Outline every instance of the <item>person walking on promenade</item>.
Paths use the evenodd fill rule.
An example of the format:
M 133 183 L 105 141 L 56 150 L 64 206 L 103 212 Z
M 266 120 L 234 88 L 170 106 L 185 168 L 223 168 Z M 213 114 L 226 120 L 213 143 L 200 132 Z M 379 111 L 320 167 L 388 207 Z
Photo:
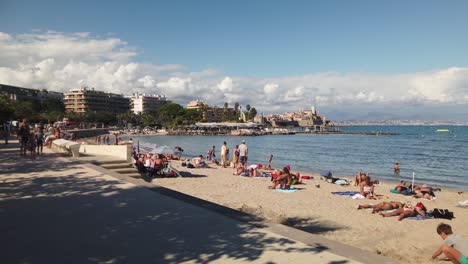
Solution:
M 227 147 L 227 143 L 228 142 L 224 141 L 222 146 L 221 149 L 221 164 L 225 169 L 226 165 L 227 159 L 226 157 L 228 149 Z
M 239 145 L 239 156 L 240 162 L 247 166 L 248 152 L 248 148 L 246 144 L 245 145 L 245 140 L 242 140 L 241 143 L 241 145 Z
M 29 125 L 27 121 L 27 119 L 23 119 L 23 120 L 19 127 L 18 135 L 20 142 L 20 154 L 21 156 L 25 156 L 27 151 L 29 135 L 30 131 Z
M 450 259 L 454 264 L 468 264 L 468 240 L 464 239 L 458 235 L 454 234 L 450 225 L 442 223 L 437 226 L 437 232 L 444 241 L 444 244 L 432 255 L 432 259 L 436 259 L 440 254 L 444 253 L 446 257 Z
M 35 137 L 37 148 L 37 154 L 40 155 L 43 153 L 43 142 L 44 138 L 43 131 L 41 128 L 37 128 L 35 133 Z

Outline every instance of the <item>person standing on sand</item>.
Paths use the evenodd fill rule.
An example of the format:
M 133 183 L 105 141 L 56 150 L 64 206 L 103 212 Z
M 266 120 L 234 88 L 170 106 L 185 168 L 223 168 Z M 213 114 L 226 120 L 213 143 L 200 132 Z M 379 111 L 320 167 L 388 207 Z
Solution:
M 245 143 L 245 140 L 242 140 L 241 143 L 241 145 L 239 145 L 239 156 L 240 162 L 247 166 L 248 152 L 248 148 Z
M 432 255 L 432 259 L 436 259 L 440 254 L 444 253 L 446 257 L 450 259 L 452 263 L 459 264 L 468 264 L 468 240 L 464 239 L 458 235 L 454 234 L 450 225 L 442 223 L 437 226 L 437 232 L 441 237 L 444 241 L 444 244 Z
M 225 141 L 224 141 L 222 146 L 221 149 L 221 165 L 225 168 L 226 166 L 227 157 L 226 159 L 227 149 L 228 151 L 226 144 L 227 146 L 227 142 Z
M 270 170 L 273 168 L 271 167 L 272 163 L 273 155 L 271 155 L 273 154 L 269 155 L 268 159 L 268 163 L 266 167 L 265 168 L 265 169 Z
M 236 145 L 233 151 L 233 163 L 234 169 L 236 169 L 238 164 L 240 152 L 239 151 L 239 147 L 240 146 Z

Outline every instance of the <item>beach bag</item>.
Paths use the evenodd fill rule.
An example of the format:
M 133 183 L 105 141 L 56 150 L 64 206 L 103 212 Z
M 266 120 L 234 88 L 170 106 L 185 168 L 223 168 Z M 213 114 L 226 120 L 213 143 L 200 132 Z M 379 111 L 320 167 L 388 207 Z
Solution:
M 455 214 L 447 209 L 440 209 L 434 208 L 432 214 L 434 218 L 439 218 L 451 220 L 451 219 L 455 218 L 454 215 Z
M 195 168 L 195 166 L 193 164 L 189 163 L 187 164 L 187 168 Z
M 184 167 L 188 165 L 187 164 L 186 162 L 182 162 L 181 165 L 182 166 Z

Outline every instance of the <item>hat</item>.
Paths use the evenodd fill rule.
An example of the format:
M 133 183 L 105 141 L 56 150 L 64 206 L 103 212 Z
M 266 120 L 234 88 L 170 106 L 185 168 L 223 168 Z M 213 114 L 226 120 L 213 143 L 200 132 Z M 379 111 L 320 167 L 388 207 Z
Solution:
M 245 143 L 245 140 L 242 140 L 241 143 Z
M 290 165 L 286 165 L 285 168 L 287 168 L 290 172 Z

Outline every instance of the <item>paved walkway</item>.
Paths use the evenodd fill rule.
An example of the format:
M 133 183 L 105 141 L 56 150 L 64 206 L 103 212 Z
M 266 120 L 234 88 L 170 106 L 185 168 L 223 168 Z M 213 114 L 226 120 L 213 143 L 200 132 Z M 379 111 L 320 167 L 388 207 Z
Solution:
M 116 175 L 111 176 L 102 169 L 60 157 L 60 155 L 48 152 L 34 160 L 20 158 L 17 143 L 6 145 L 0 144 L 0 234 L 0 245 L 2 249 L 2 263 L 241 263 L 245 262 L 254 263 L 395 263 L 387 259 L 345 246 L 336 252 L 340 245 L 323 244 L 300 231 L 292 231 L 289 227 L 253 224 L 202 206 L 186 202 L 147 188 L 140 179 L 124 179 Z

